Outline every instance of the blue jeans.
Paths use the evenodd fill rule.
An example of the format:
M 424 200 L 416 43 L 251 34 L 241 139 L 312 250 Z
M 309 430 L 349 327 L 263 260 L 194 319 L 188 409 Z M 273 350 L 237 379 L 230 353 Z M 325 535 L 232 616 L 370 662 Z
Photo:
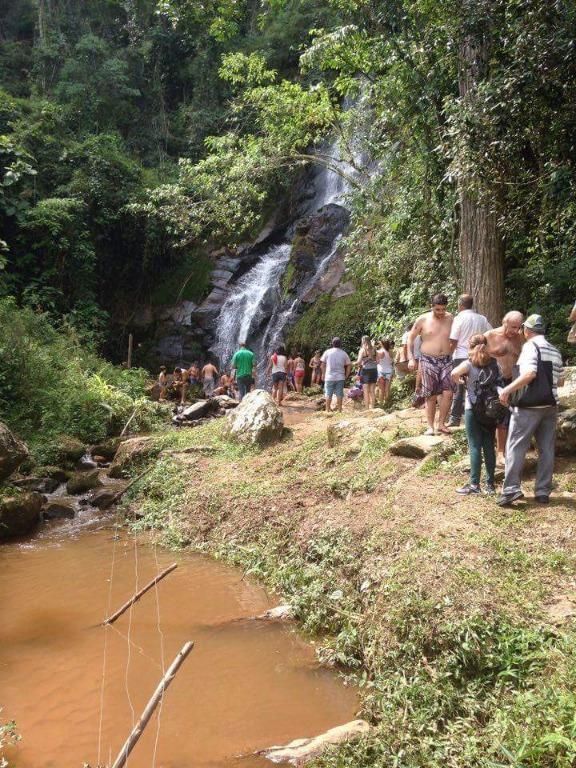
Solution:
M 252 376 L 243 376 L 237 378 L 240 402 L 246 394 L 250 391 L 253 381 Z
M 471 409 L 465 409 L 465 421 L 466 433 L 468 442 L 470 459 L 470 485 L 480 485 L 482 459 L 483 454 L 486 471 L 488 484 L 494 485 L 494 479 L 496 462 L 495 439 L 496 427 L 485 427 L 478 422 Z
M 325 381 L 325 395 L 328 400 L 331 400 L 332 396 L 336 395 L 337 398 L 342 399 L 344 395 L 344 390 L 345 380 L 341 380 L 337 381 Z

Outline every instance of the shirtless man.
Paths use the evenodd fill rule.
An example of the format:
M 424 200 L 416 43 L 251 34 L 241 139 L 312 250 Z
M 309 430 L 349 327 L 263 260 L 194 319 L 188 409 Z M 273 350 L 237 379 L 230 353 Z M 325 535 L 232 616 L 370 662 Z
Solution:
M 204 395 L 209 398 L 213 396 L 215 384 L 215 379 L 219 374 L 218 368 L 213 363 L 209 362 L 202 368 L 201 376 L 202 374 L 202 380 Z
M 500 371 L 506 386 L 513 380 L 514 370 L 524 342 L 522 331 L 523 315 L 517 311 L 511 311 L 504 316 L 501 326 L 486 332 L 487 348 L 491 356 L 497 359 Z M 505 449 L 508 431 L 509 416 L 505 422 L 497 427 L 497 462 L 503 466 Z
M 421 391 L 426 400 L 426 412 L 428 427 L 425 434 L 435 435 L 435 417 L 438 397 L 439 399 L 439 413 L 438 432 L 450 435 L 450 431 L 445 425 L 452 399 L 454 385 L 451 377 L 452 365 L 450 335 L 453 317 L 447 310 L 448 299 L 443 293 L 432 296 L 431 311 L 419 317 L 414 324 L 409 334 L 407 347 L 409 370 L 414 371 L 417 365 L 414 348 L 417 337 L 421 338 L 420 366 L 421 376 Z

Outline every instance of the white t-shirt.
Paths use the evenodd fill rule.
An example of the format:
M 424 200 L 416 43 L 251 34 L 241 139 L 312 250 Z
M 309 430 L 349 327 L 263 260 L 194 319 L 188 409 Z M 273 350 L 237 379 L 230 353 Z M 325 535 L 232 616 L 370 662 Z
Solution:
M 485 317 L 471 309 L 467 309 L 458 313 L 454 319 L 452 325 L 450 335 L 451 340 L 457 341 L 457 345 L 453 353 L 453 359 L 467 359 L 469 350 L 469 341 L 472 336 L 476 334 L 483 334 L 493 328 Z
M 321 360 L 326 365 L 324 381 L 340 381 L 345 380 L 345 367 L 352 364 L 347 353 L 339 347 L 332 347 L 323 353 Z

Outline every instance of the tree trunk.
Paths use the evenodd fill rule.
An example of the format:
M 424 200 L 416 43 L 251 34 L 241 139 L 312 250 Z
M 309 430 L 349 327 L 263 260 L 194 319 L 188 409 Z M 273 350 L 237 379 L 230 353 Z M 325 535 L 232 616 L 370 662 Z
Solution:
M 464 171 L 459 178 L 459 196 L 460 218 L 459 250 L 461 263 L 462 289 L 473 296 L 476 308 L 494 325 L 499 324 L 504 310 L 504 242 L 498 227 L 496 214 L 486 200 L 490 199 L 481 180 L 468 177 Z M 465 36 L 460 47 L 459 86 L 461 99 L 468 108 L 473 107 L 478 84 L 487 76 L 488 46 L 486 35 L 477 32 Z

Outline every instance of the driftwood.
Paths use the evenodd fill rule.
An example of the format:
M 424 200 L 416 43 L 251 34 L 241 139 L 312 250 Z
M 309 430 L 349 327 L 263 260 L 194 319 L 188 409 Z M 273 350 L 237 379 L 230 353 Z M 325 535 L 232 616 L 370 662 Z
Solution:
M 129 608 L 136 602 L 152 587 L 177 567 L 177 563 L 173 563 L 153 579 L 134 595 L 113 614 L 102 622 L 102 626 L 113 623 Z
M 194 646 L 193 642 L 188 641 L 182 648 L 168 669 L 145 708 L 143 712 L 113 763 L 112 768 L 122 768 L 125 764 L 132 750 L 138 741 L 164 693 L 174 678 L 178 670 Z
M 120 437 L 124 437 L 129 426 L 132 421 L 136 415 L 137 411 L 136 407 L 126 423 L 120 434 Z

